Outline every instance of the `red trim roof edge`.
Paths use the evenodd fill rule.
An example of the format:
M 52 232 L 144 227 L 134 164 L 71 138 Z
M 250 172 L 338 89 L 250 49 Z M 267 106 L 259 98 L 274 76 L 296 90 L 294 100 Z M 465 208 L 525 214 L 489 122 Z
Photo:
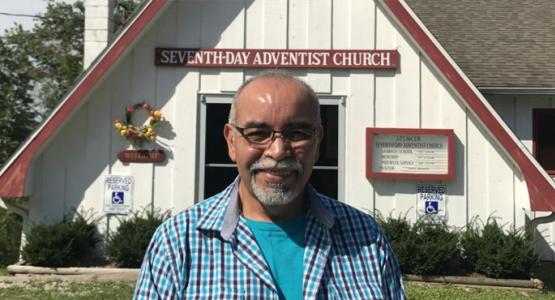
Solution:
M 459 94 L 468 106 L 488 129 L 500 144 L 504 148 L 521 170 L 527 185 L 530 199 L 530 207 L 532 211 L 555 211 L 555 190 L 553 186 L 539 168 L 523 150 L 496 118 L 488 108 L 478 93 L 474 91 L 470 83 L 453 65 L 428 34 L 399 0 L 384 0 L 385 5 L 420 47 L 425 52 L 436 68 Z
M 29 168 L 34 156 L 62 124 L 63 122 L 83 99 L 85 98 L 96 84 L 108 71 L 114 63 L 118 60 L 125 50 L 145 28 L 159 12 L 163 6 L 167 3 L 167 0 L 152 0 L 136 19 L 122 35 L 104 55 L 88 74 L 80 82 L 63 103 L 46 122 L 42 127 L 20 151 L 4 170 L 0 177 L 0 197 L 21 197 L 25 196 L 25 181 L 28 174 Z

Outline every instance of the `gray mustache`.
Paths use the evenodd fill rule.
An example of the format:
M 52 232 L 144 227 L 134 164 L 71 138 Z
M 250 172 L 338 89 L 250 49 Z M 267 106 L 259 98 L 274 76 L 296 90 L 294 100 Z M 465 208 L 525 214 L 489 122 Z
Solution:
M 250 168 L 251 172 L 255 171 L 272 169 L 273 170 L 289 170 L 296 171 L 300 173 L 303 171 L 302 165 L 298 160 L 291 158 L 287 158 L 283 160 L 277 161 L 273 159 L 269 158 L 261 158 L 253 163 Z

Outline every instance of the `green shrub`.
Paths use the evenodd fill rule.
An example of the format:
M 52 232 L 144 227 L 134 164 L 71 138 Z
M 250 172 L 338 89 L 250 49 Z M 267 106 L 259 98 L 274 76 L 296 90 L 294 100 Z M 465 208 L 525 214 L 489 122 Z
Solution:
M 378 220 L 389 239 L 403 273 L 412 274 L 437 275 L 455 275 L 473 272 L 496 278 L 529 278 L 539 264 L 539 258 L 534 252 L 534 241 L 521 230 L 512 230 L 507 232 L 491 217 L 484 226 L 480 226 L 475 218 L 466 227 L 464 231 L 453 231 L 444 223 L 436 223 L 426 219 L 420 219 L 413 225 L 404 217 L 382 219 L 379 215 Z
M 476 218 L 474 218 L 467 224 L 464 231 L 461 231 L 460 236 L 461 257 L 466 268 L 474 272 L 476 271 L 475 265 L 479 257 L 480 248 L 482 243 L 481 230 Z
M 20 217 L 4 209 L 0 209 L 0 267 L 4 267 L 8 265 L 12 264 L 18 261 L 19 257 L 19 251 L 21 238 L 22 222 Z
M 534 252 L 534 242 L 521 230 L 511 230 L 507 232 L 499 225 L 495 219 L 489 218 L 481 231 L 475 221 L 469 224 L 466 228 L 465 232 L 461 234 L 461 246 L 463 250 L 463 257 L 466 263 L 476 272 L 490 277 L 499 278 L 530 278 L 531 274 L 539 264 L 539 258 Z
M 390 216 L 386 219 L 380 218 L 378 219 L 381 225 L 389 239 L 400 266 L 403 273 L 418 274 L 459 274 L 461 270 L 458 243 L 458 232 L 451 232 L 445 223 L 435 223 L 430 220 L 424 218 L 419 220 L 413 225 L 404 217 L 394 218 Z
M 412 229 L 410 222 L 404 217 L 399 216 L 397 219 L 390 216 L 384 219 L 379 215 L 378 220 L 390 242 L 401 269 L 403 273 L 413 273 L 415 268 L 413 257 L 414 252 L 416 251 L 416 247 L 415 243 L 416 239 L 415 233 Z
M 122 267 L 140 267 L 146 250 L 148 246 L 149 242 L 157 227 L 163 223 L 163 221 L 169 217 L 169 212 L 161 213 L 154 210 L 148 211 L 144 214 L 136 213 L 129 218 L 122 220 L 118 228 L 117 232 L 108 239 L 107 248 L 107 252 L 109 259 L 115 262 Z
M 71 215 L 66 216 L 61 222 L 53 224 L 39 224 L 32 227 L 26 237 L 27 242 L 23 249 L 23 258 L 27 263 L 37 266 L 59 267 L 68 266 L 78 266 L 91 264 L 96 258 L 95 248 L 100 240 L 96 226 L 96 221 L 92 221 L 82 216 L 81 214 L 75 213 L 73 218 Z
M 416 274 L 458 274 L 462 270 L 459 268 L 460 262 L 460 252 L 458 246 L 459 238 L 457 232 L 451 232 L 447 224 L 443 222 L 439 223 L 433 223 L 425 219 L 421 219 L 414 224 L 412 229 L 415 240 L 411 242 L 416 245 L 412 258 L 414 266 L 412 272 Z

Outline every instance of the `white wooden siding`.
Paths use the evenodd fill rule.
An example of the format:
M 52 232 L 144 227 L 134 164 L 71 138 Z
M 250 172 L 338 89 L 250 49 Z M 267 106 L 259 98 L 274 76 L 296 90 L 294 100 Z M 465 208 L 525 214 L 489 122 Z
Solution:
M 507 124 L 513 131 L 532 154 L 533 130 L 533 108 L 555 108 L 554 96 L 550 95 L 492 95 L 487 97 L 488 100 Z M 537 233 L 543 237 L 538 240 L 537 248 L 537 252 L 542 255 L 544 259 L 555 260 L 555 254 L 553 250 L 555 243 L 555 223 L 540 224 L 537 229 Z M 515 172 L 514 180 L 515 188 L 514 201 L 515 199 L 515 219 L 514 223 L 516 228 L 522 227 L 525 223 L 525 212 L 520 207 L 527 207 L 525 202 L 528 201 L 528 197 L 525 183 L 519 174 Z M 548 213 L 539 212 L 528 214 L 533 218 L 547 215 Z
M 149 205 L 178 212 L 194 204 L 198 194 L 199 124 L 199 93 L 232 93 L 247 79 L 257 74 L 260 70 L 155 67 L 153 60 L 155 47 L 353 49 L 397 49 L 400 55 L 399 69 L 394 71 L 328 70 L 294 70 L 290 72 L 310 83 L 318 93 L 345 97 L 345 118 L 344 171 L 345 201 L 358 208 L 383 214 L 404 215 L 414 221 L 416 217 L 416 186 L 420 181 L 366 179 L 365 174 L 365 128 L 370 127 L 436 128 L 454 129 L 455 134 L 455 179 L 451 182 L 432 181 L 438 184 L 446 184 L 448 191 L 448 218 L 451 225 L 462 226 L 475 217 L 485 220 L 490 216 L 501 218 L 501 222 L 518 227 L 524 225 L 529 203 L 526 186 L 519 171 L 465 107 L 460 99 L 440 77 L 426 59 L 373 0 L 323 0 L 187 1 L 170 1 L 170 6 L 149 30 L 143 34 L 130 53 L 100 85 L 36 160 L 31 201 L 31 217 L 33 221 L 56 220 L 73 207 L 96 210 L 102 216 L 103 180 L 106 174 L 131 174 L 135 177 L 134 208 L 139 209 Z M 123 118 L 126 105 L 144 100 L 161 109 L 169 122 L 168 126 L 159 128 L 159 146 L 165 149 L 169 158 L 167 164 L 123 164 L 115 157 L 121 149 L 129 148 L 129 144 L 113 130 L 112 122 L 116 118 Z M 516 99 L 493 99 L 492 103 L 527 146 L 531 147 L 531 108 L 536 107 L 551 107 L 553 100 L 533 98 Z M 542 225 L 547 244 L 553 243 L 554 225 Z

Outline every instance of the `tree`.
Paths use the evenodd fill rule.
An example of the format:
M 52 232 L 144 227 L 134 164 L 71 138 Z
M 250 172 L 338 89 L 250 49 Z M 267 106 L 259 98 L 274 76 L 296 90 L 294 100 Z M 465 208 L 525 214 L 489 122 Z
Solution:
M 82 71 L 84 23 L 84 9 L 83 2 L 78 1 L 73 4 L 57 3 L 50 0 L 47 5 L 47 9 L 45 13 L 39 16 L 38 21 L 32 30 L 25 30 L 20 26 L 10 29 L 6 35 L 6 42 L 32 62 L 32 67 L 27 70 L 27 74 L 31 79 L 37 96 L 42 106 L 42 117 L 48 115 L 57 105 L 74 81 Z
M 46 12 L 38 17 L 38 21 L 32 30 L 25 30 L 20 26 L 14 28 L 7 32 L 6 38 L 7 42 L 28 56 L 33 66 L 28 72 L 37 90 L 37 97 L 43 106 L 42 117 L 47 116 L 59 103 L 83 70 L 84 5 L 81 0 L 71 4 L 49 0 Z M 142 1 L 130 0 L 121 0 L 116 2 L 113 13 L 115 21 L 114 30 L 117 30 L 128 22 L 133 12 Z
M 114 32 L 118 31 L 121 27 L 125 26 L 130 19 L 137 8 L 144 0 L 120 0 L 115 2 L 113 16 L 114 14 Z
M 0 38 L 0 166 L 4 163 L 11 154 L 33 129 L 36 125 L 36 111 L 33 110 L 33 99 L 30 93 L 32 89 L 31 83 L 32 79 L 29 75 L 29 71 L 32 67 L 30 61 L 16 49 L 5 43 L 4 38 Z
M 36 126 L 39 121 L 46 118 L 59 103 L 74 83 L 83 70 L 84 5 L 82 1 L 77 1 L 73 4 L 61 3 L 52 0 L 48 0 L 46 12 L 37 17 L 37 22 L 31 30 L 25 30 L 19 25 L 6 31 L 4 37 L 0 37 L 0 166 L 4 164 L 11 154 Z M 114 30 L 117 30 L 128 22 L 134 10 L 139 6 L 142 1 L 132 0 L 121 0 L 116 2 L 113 13 L 116 21 Z

